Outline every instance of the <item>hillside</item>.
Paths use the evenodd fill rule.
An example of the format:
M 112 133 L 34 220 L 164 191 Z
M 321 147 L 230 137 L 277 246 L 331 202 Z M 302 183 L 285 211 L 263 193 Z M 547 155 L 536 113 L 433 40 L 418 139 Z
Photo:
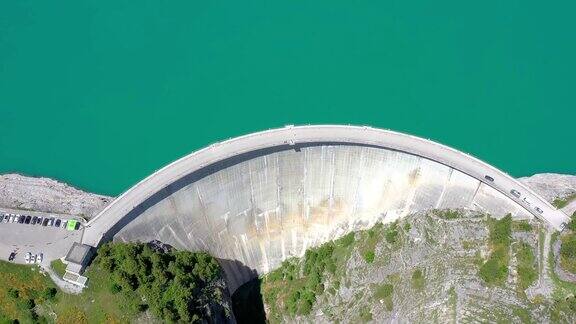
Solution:
M 369 230 L 357 232 L 307 251 L 305 257 L 287 260 L 280 268 L 241 288 L 234 296 L 236 316 L 241 323 L 252 316 L 241 312 L 247 307 L 240 296 L 253 296 L 248 304 L 261 306 L 250 309 L 251 313 L 263 311 L 270 322 L 300 321 L 309 322 L 386 322 L 397 320 L 412 322 L 467 322 L 471 321 L 494 322 L 576 322 L 576 299 L 572 296 L 571 284 L 561 282 L 551 271 L 552 263 L 547 262 L 546 240 L 550 240 L 551 234 L 539 221 L 515 220 L 508 216 L 495 219 L 488 215 L 459 211 L 434 211 L 427 213 L 408 216 L 400 222 L 384 226 L 377 225 Z
M 77 295 L 68 294 L 59 290 L 39 268 L 0 262 L 0 323 L 13 323 L 17 321 L 21 323 L 123 323 L 135 322 L 143 323 L 178 322 L 194 323 L 207 322 L 219 323 L 234 322 L 227 287 L 220 267 L 214 258 L 204 253 L 194 253 L 186 251 L 161 251 L 151 245 L 139 244 L 107 244 L 98 249 L 98 255 L 86 273 L 90 279 L 89 286 L 81 293 Z

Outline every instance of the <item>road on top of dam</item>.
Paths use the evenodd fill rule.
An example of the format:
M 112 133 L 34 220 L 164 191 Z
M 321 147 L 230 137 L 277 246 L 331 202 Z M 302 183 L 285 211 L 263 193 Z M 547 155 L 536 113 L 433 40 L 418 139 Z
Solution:
M 97 246 L 110 229 L 135 208 L 159 191 L 190 173 L 224 160 L 241 154 L 280 146 L 295 147 L 300 144 L 323 143 L 327 145 L 364 145 L 399 151 L 429 159 L 456 169 L 492 187 L 516 203 L 535 216 L 545 221 L 560 231 L 570 219 L 567 215 L 553 206 L 526 186 L 502 171 L 472 156 L 436 142 L 410 135 L 392 131 L 360 126 L 320 125 L 316 126 L 291 126 L 254 133 L 234 138 L 212 145 L 188 155 L 166 166 L 138 183 L 116 199 L 87 224 L 82 243 Z

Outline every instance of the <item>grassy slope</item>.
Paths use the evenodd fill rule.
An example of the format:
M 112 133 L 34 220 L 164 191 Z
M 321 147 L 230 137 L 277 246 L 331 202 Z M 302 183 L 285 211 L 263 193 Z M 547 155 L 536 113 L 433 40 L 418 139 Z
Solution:
M 58 259 L 51 262 L 51 268 L 62 278 L 65 273 L 66 265 L 59 259 Z
M 86 272 L 86 276 L 90 279 L 88 287 L 79 295 L 60 294 L 58 302 L 52 305 L 52 308 L 58 316 L 58 322 L 65 323 L 92 323 L 115 322 L 125 322 L 135 318 L 138 314 L 137 306 L 140 302 L 136 293 L 127 295 L 123 293 L 113 294 L 110 290 L 110 282 L 109 273 L 104 271 L 97 266 L 93 266 Z
M 17 319 L 21 322 L 26 322 L 30 321 L 29 312 L 22 309 L 18 306 L 18 300 L 34 299 L 38 302 L 42 302 L 41 292 L 48 287 L 54 287 L 54 285 L 48 277 L 43 275 L 38 272 L 39 268 L 13 264 L 2 261 L 0 261 L 0 319 L 7 320 Z M 9 297 L 8 293 L 9 289 L 15 289 L 19 291 L 20 298 L 16 299 Z
M 138 313 L 135 307 L 139 301 L 135 295 L 128 298 L 121 294 L 112 294 L 108 288 L 109 274 L 93 266 L 87 273 L 90 279 L 90 285 L 81 295 L 66 294 L 59 291 L 54 301 L 45 301 L 40 294 L 48 287 L 56 287 L 48 277 L 41 275 L 35 267 L 33 272 L 32 267 L 4 262 L 0 262 L 0 314 L 4 320 L 18 319 L 24 323 L 31 320 L 26 312 L 18 307 L 17 301 L 8 296 L 8 290 L 12 288 L 18 290 L 22 299 L 33 298 L 38 306 L 39 315 L 55 312 L 56 317 L 46 316 L 58 323 L 91 323 L 114 322 L 126 322 L 134 319 Z

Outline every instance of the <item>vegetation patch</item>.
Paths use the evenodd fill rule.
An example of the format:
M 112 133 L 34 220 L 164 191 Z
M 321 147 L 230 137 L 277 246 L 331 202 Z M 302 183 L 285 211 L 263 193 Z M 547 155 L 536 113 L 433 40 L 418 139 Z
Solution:
M 203 253 L 177 252 L 159 253 L 142 244 L 107 244 L 99 249 L 98 255 L 85 274 L 90 278 L 88 287 L 79 295 L 71 295 L 59 291 L 47 275 L 40 274 L 37 268 L 0 261 L 0 323 L 10 322 L 33 323 L 55 322 L 60 323 L 101 323 L 136 322 L 141 313 L 149 309 L 159 318 L 166 322 L 184 321 L 191 322 L 206 318 L 208 307 L 215 315 L 218 309 L 209 306 L 216 304 L 221 296 L 217 289 L 212 288 L 214 280 L 220 278 L 220 268 L 214 259 Z M 51 263 L 56 272 L 62 273 L 63 264 Z
M 411 282 L 413 287 L 418 290 L 422 290 L 425 287 L 426 281 L 425 277 L 421 269 L 415 269 L 412 275 Z
M 369 307 L 367 306 L 363 306 L 362 308 L 361 306 L 359 313 L 359 317 L 361 322 L 365 323 L 369 322 L 373 320 L 372 314 Z
M 454 209 L 445 209 L 443 210 L 435 210 L 434 209 L 433 214 L 438 217 L 447 220 L 451 220 L 455 219 L 460 218 L 462 217 L 462 213 L 460 210 Z
M 380 222 L 368 230 L 360 232 L 361 243 L 360 246 L 360 253 L 363 259 L 368 263 L 372 263 L 375 258 L 375 249 L 377 244 L 381 239 L 382 230 L 383 226 Z
M 193 253 L 186 251 L 177 251 L 165 253 L 160 253 L 155 251 L 147 245 L 141 244 L 106 244 L 98 250 L 98 255 L 94 262 L 96 266 L 108 273 L 111 279 L 108 287 L 113 294 L 125 294 L 130 297 L 137 296 L 139 300 L 146 301 L 136 305 L 136 311 L 143 311 L 149 309 L 159 318 L 167 322 L 195 322 L 213 316 L 212 312 L 224 311 L 221 309 L 212 309 L 221 305 L 223 293 L 215 284 L 217 280 L 221 279 L 221 268 L 213 257 L 205 253 Z
M 576 313 L 576 296 L 572 295 L 565 298 L 560 298 L 555 300 L 552 306 L 550 314 L 550 318 L 551 322 L 556 323 L 571 323 Z
M 453 322 L 457 322 L 456 313 L 457 315 L 457 304 L 458 296 L 454 286 L 452 286 L 448 292 L 448 303 L 452 311 L 453 315 Z
M 399 234 L 398 229 L 398 224 L 399 223 L 395 222 L 391 224 L 389 225 L 391 226 L 386 227 L 384 233 L 386 241 L 390 244 L 394 244 L 398 242 L 398 238 Z
M 403 227 L 404 229 L 404 231 L 409 232 L 411 229 L 411 224 L 407 222 L 406 222 Z
M 561 242 L 562 240 L 560 251 L 560 264 L 564 270 L 568 271 L 572 273 L 576 273 L 576 233 L 570 233 L 561 237 Z
M 549 249 L 546 253 L 548 253 L 548 259 L 547 270 L 550 276 L 554 283 L 555 289 L 552 297 L 556 300 L 562 299 L 566 298 L 570 296 L 576 296 L 576 284 L 569 282 L 561 280 L 556 273 L 555 268 L 555 260 L 554 256 L 553 249 Z M 551 235 L 551 241 L 550 246 L 554 246 L 560 235 L 559 231 Z
M 61 278 L 62 278 L 65 273 L 66 265 L 59 259 L 58 259 L 51 262 L 51 267 L 57 275 Z
M 567 228 L 571 230 L 572 231 L 576 231 L 576 211 L 572 214 L 571 219 L 571 220 L 568 224 Z
M 516 232 L 531 232 L 533 229 L 532 225 L 526 220 L 522 220 L 520 221 L 513 221 L 512 224 L 512 230 Z
M 392 300 L 394 289 L 393 285 L 389 283 L 385 283 L 376 287 L 373 294 L 375 299 L 379 301 L 384 302 L 383 303 L 388 311 L 392 311 L 393 307 L 393 298 Z
M 532 247 L 528 244 L 524 242 L 520 242 L 516 247 L 517 271 L 518 275 L 518 279 L 517 283 L 519 290 L 523 291 L 535 282 L 538 278 L 538 273 L 536 259 Z
M 261 293 L 266 304 L 269 308 L 267 315 L 269 320 L 275 322 L 282 321 L 283 313 L 293 318 L 297 315 L 309 315 L 316 301 L 317 297 L 323 294 L 325 290 L 336 291 L 340 285 L 340 281 L 336 279 L 342 276 L 346 270 L 345 265 L 355 244 L 355 234 L 351 233 L 335 241 L 326 243 L 318 247 L 307 250 L 304 257 L 300 259 L 294 258 L 284 261 L 280 267 L 264 276 L 262 280 Z M 331 287 L 329 284 L 328 278 L 333 278 Z
M 461 241 L 462 245 L 462 248 L 466 250 L 470 250 L 476 247 L 476 243 L 474 241 L 470 240 L 463 240 Z
M 37 313 L 35 306 L 39 304 L 55 301 L 60 294 L 48 277 L 41 274 L 38 268 L 21 265 L 0 261 L 0 301 L 0 323 L 25 323 L 46 322 L 48 319 Z
M 569 203 L 576 199 L 576 192 L 572 193 L 567 196 L 561 198 L 559 197 L 554 199 L 552 203 L 552 205 L 559 209 L 562 208 L 566 207 Z
M 508 276 L 509 249 L 511 238 L 511 215 L 510 214 L 499 220 L 488 218 L 490 235 L 489 236 L 491 253 L 487 261 L 483 263 L 480 269 L 480 276 L 488 285 L 503 284 Z

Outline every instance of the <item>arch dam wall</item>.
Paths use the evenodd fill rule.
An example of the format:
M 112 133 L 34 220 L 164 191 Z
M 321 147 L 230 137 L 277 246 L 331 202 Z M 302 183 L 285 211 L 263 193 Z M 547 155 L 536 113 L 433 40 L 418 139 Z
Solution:
M 497 187 L 446 164 L 415 154 L 365 143 L 321 142 L 297 143 L 289 139 L 290 143 L 235 155 L 187 173 L 140 200 L 130 201 L 131 207 L 127 213 L 115 215 L 106 210 L 87 225 L 83 243 L 97 245 L 100 240 L 141 241 L 159 240 L 181 249 L 209 252 L 220 260 L 232 292 L 256 275 L 275 269 L 284 260 L 292 256 L 302 256 L 307 248 L 335 239 L 351 231 L 368 228 L 378 221 L 390 222 L 411 213 L 433 209 L 462 208 L 481 211 L 500 216 L 510 212 L 517 217 L 532 218 L 535 212 L 508 196 Z M 496 181 L 504 182 L 499 171 L 489 171 Z M 128 200 L 133 193 L 126 192 L 127 197 L 117 198 L 120 202 Z

